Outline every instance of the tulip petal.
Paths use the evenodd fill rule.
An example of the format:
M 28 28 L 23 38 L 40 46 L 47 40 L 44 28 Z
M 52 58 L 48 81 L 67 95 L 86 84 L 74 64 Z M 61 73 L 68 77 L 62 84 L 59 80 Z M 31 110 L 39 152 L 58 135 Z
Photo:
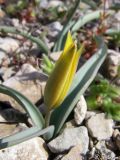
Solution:
M 80 49 L 76 52 L 73 59 L 71 63 L 71 65 L 68 72 L 69 72 L 69 76 L 68 74 L 65 84 L 63 88 L 64 88 L 62 91 L 61 95 L 59 97 L 59 102 L 58 100 L 56 106 L 58 106 L 63 99 L 63 97 L 67 96 L 66 95 L 66 91 L 67 93 L 71 85 L 74 75 L 76 71 L 79 60 L 80 57 L 83 51 L 84 47 L 83 44 Z
M 70 32 L 70 30 L 67 35 L 67 39 L 66 40 L 64 49 L 63 54 L 67 52 L 70 47 L 74 42 L 73 41 L 72 36 Z
M 71 69 L 71 74 L 73 77 L 76 71 L 79 60 L 80 57 L 83 52 L 84 48 L 84 47 L 83 43 L 78 51 L 77 49 L 77 51 L 74 58 Z
M 58 61 L 57 61 L 53 71 L 50 76 L 46 85 L 45 90 L 45 94 L 44 98 L 45 102 L 49 109 L 51 109 L 51 107 L 55 108 L 56 104 L 57 101 L 60 95 L 60 94 L 62 91 L 68 75 L 69 73 L 71 62 L 74 56 L 75 50 L 75 44 L 73 43 L 71 47 L 68 51 L 61 55 Z

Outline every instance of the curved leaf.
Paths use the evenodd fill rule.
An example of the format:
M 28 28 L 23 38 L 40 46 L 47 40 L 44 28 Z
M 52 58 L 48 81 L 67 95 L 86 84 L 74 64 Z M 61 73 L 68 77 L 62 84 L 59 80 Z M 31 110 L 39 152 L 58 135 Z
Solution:
M 74 14 L 79 6 L 81 0 L 76 0 L 76 1 L 73 6 L 73 8 L 69 10 L 68 14 L 66 19 L 67 19 L 66 23 L 65 23 L 63 28 L 61 32 L 59 33 L 57 42 L 56 43 L 53 50 L 56 51 L 61 51 L 63 48 L 67 33 L 70 29 L 74 23 L 74 21 L 72 21 L 72 18 Z
M 49 50 L 48 46 L 39 38 L 35 37 L 31 35 L 29 35 L 29 33 L 25 31 L 21 31 L 16 29 L 18 28 L 7 26 L 0 26 L 0 32 L 1 32 L 5 33 L 3 32 L 8 33 L 17 34 L 22 36 L 28 39 L 37 44 L 40 49 L 45 53 L 48 54 Z
M 27 140 L 38 136 L 45 135 L 47 133 L 49 133 L 49 135 L 53 136 L 54 130 L 54 126 L 50 126 L 42 130 L 41 129 L 41 128 L 35 126 L 35 127 L 30 128 L 23 131 L 7 137 L 3 138 L 0 139 L 0 149 L 1 149 L 12 146 L 18 144 Z M 50 136 L 49 138 L 51 138 Z
M 87 14 L 82 17 L 79 18 L 77 22 L 73 25 L 72 30 L 72 32 L 76 32 L 78 30 L 87 23 L 93 20 L 98 19 L 99 19 L 101 15 L 103 12 L 102 10 L 97 10 L 99 11 L 95 11 Z M 107 14 L 111 14 L 115 12 L 112 11 L 108 11 L 110 12 L 107 12 Z
M 17 91 L 11 88 L 1 85 L 0 86 L 0 93 L 2 93 L 8 95 L 16 100 L 21 106 L 22 107 L 23 107 L 30 116 L 33 121 L 35 124 L 37 126 L 42 129 L 44 127 L 44 123 L 45 123 L 42 115 L 35 105 L 30 102 L 26 97 Z

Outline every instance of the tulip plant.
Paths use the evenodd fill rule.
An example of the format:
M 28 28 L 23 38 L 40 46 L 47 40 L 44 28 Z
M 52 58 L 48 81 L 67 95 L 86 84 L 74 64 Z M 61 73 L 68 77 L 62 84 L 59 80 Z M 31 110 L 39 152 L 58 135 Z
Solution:
M 58 39 L 54 46 L 53 51 L 62 51 L 62 53 L 55 65 L 49 61 L 47 57 L 50 52 L 49 48 L 42 38 L 43 37 L 35 37 L 27 33 L 10 26 L 0 26 L 0 33 L 10 33 L 20 35 L 28 39 L 34 43 L 36 43 L 38 47 L 42 52 L 46 54 L 43 57 L 45 63 L 42 66 L 42 68 L 49 76 L 45 89 L 44 98 L 44 102 L 47 108 L 47 112 L 45 118 L 43 116 L 36 106 L 30 102 L 27 98 L 17 91 L 11 88 L 1 85 L 0 86 L 0 93 L 5 94 L 11 97 L 16 100 L 27 113 L 33 122 L 33 126 L 25 130 L 6 137 L 0 138 L 0 149 L 8 147 L 17 144 L 34 137 L 39 136 L 43 136 L 47 140 L 49 140 L 56 136 L 59 133 L 67 119 L 70 114 L 78 101 L 80 97 L 86 90 L 95 77 L 98 71 L 106 56 L 107 48 L 102 38 L 98 37 L 95 37 L 96 42 L 98 45 L 98 49 L 94 55 L 80 68 L 76 71 L 80 56 L 84 49 L 84 45 L 81 45 L 79 49 L 77 46 L 77 41 L 73 41 L 72 37 L 70 32 L 68 32 L 71 28 L 72 34 L 73 34 L 87 23 L 95 19 L 99 19 L 103 11 L 99 10 L 88 14 L 78 20 L 77 22 L 73 20 L 73 16 L 79 6 L 80 0 L 76 0 L 72 8 L 67 12 L 68 14 L 63 28 L 59 34 Z M 91 6 L 92 8 L 97 9 L 96 3 L 92 2 L 94 1 L 83 0 L 83 2 Z
M 72 111 L 75 105 L 79 99 L 82 94 L 83 94 L 90 84 L 94 78 L 104 60 L 106 56 L 106 54 L 107 48 L 102 39 L 103 38 L 97 37 L 95 38 L 97 43 L 98 43 L 98 50 L 82 67 L 78 69 L 77 73 L 75 74 L 79 60 L 79 58 L 84 49 L 84 45 L 82 45 L 78 50 L 77 46 L 77 42 L 73 40 L 70 32 L 68 32 L 67 38 L 65 44 L 65 46 L 61 55 L 54 67 L 52 72 L 49 77 L 45 88 L 44 98 L 44 102 L 47 107 L 47 111 L 45 119 L 44 120 L 43 116 L 34 104 L 31 103 L 27 98 L 17 91 L 2 85 L 0 85 L 0 92 L 4 94 L 8 95 L 15 99 L 25 110 L 26 111 L 33 122 L 33 126 L 21 132 L 14 134 L 10 136 L 4 137 L 0 139 L 0 149 L 5 148 L 19 143 L 34 137 L 37 136 L 42 136 L 47 140 L 48 140 L 52 138 L 58 134 L 66 121 L 69 115 Z

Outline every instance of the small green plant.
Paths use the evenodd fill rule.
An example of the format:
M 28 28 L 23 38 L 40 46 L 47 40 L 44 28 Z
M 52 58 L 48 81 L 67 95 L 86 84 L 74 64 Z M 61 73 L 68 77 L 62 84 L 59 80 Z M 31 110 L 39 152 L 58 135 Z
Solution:
M 41 67 L 43 71 L 44 72 L 48 75 L 50 75 L 54 67 L 54 62 L 51 61 L 47 55 L 43 54 L 43 58 L 42 62 Z
M 88 109 L 91 110 L 99 110 L 97 109 L 105 111 L 109 117 L 113 118 L 115 120 L 120 120 L 120 97 L 119 99 L 120 93 L 120 88 L 115 86 L 116 85 L 111 84 L 105 79 L 98 79 L 100 80 L 95 80 L 92 84 L 89 89 L 90 89 L 90 91 L 89 95 L 86 99 L 88 105 Z

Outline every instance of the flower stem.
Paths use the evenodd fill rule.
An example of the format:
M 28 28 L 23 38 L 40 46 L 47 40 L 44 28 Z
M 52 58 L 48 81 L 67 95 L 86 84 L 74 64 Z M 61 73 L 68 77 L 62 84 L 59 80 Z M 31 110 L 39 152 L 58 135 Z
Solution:
M 48 127 L 49 125 L 51 115 L 53 111 L 52 109 L 51 111 L 47 111 L 47 113 L 45 119 L 45 127 Z

